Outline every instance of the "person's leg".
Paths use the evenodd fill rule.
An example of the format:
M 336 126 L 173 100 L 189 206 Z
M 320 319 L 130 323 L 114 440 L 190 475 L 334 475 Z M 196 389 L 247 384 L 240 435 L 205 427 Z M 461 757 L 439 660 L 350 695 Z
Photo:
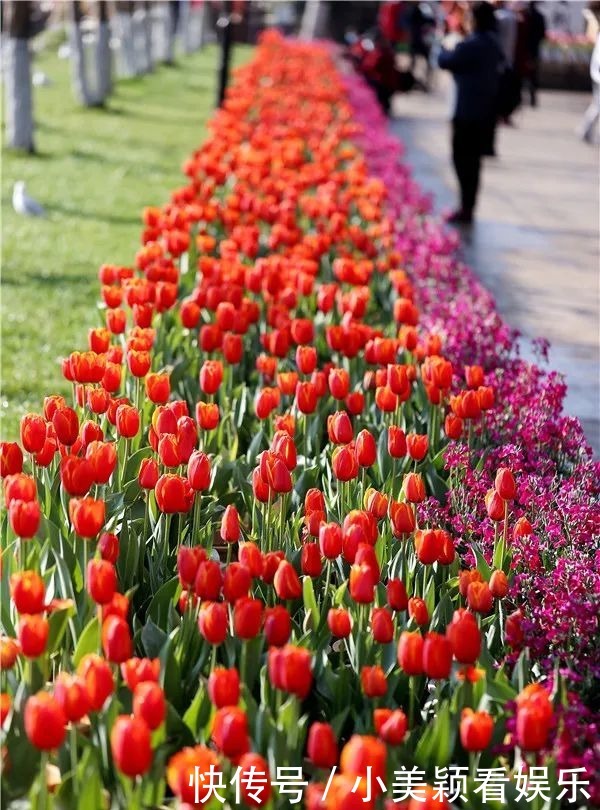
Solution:
M 467 221 L 471 218 L 476 196 L 479 175 L 480 147 L 475 142 L 473 131 L 474 123 L 457 120 L 453 122 L 453 161 L 460 189 L 460 198 L 461 202 L 460 209 L 453 218 L 457 221 Z
M 584 114 L 583 120 L 581 126 L 581 135 L 584 140 L 591 141 L 593 136 L 594 129 L 600 117 L 600 85 L 594 84 L 592 101 Z

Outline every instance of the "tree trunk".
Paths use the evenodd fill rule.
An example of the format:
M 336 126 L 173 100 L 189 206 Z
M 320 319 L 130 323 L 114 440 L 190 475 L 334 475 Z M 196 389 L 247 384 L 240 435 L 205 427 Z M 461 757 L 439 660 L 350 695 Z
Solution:
M 191 8 L 190 0 L 182 0 L 181 4 L 179 20 L 179 33 L 183 51 L 186 55 L 192 53 L 194 49 L 192 35 L 193 14 Z
M 310 40 L 325 37 L 329 13 L 329 8 L 328 4 L 319 0 L 307 0 L 305 6 L 301 24 L 300 33 L 300 38 Z
M 179 18 L 179 4 L 178 0 L 169 0 L 165 5 L 165 42 L 166 46 L 165 51 L 165 63 L 170 65 L 174 64 L 175 58 L 175 42 Z
M 135 55 L 135 46 L 132 19 L 133 3 L 117 0 L 115 3 L 116 17 L 120 42 L 120 54 L 121 72 L 124 77 L 133 77 L 138 73 Z
M 86 64 L 81 25 L 82 14 L 79 0 L 72 0 L 70 8 L 71 13 L 69 21 L 69 40 L 72 84 L 77 101 L 85 107 L 95 106 L 96 100 L 90 89 L 87 76 Z
M 98 5 L 98 26 L 96 48 L 95 56 L 96 58 L 97 101 L 102 104 L 112 91 L 112 55 L 110 49 L 110 27 L 108 17 L 108 10 L 106 0 L 99 0 Z
M 154 70 L 153 47 L 153 21 L 151 11 L 150 4 L 148 0 L 143 4 L 144 12 L 142 21 L 143 25 L 144 59 L 146 72 L 150 72 Z
M 6 32 L 4 63 L 6 140 L 7 146 L 34 152 L 31 67 L 28 36 L 30 15 L 30 3 L 25 0 L 21 2 L 4 3 L 4 28 Z

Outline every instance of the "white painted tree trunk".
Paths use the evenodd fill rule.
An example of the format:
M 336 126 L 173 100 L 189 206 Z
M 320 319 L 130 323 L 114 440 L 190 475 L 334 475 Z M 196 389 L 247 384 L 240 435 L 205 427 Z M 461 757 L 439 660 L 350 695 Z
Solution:
M 115 15 L 118 26 L 118 31 L 120 43 L 120 54 L 121 74 L 128 78 L 137 75 L 137 68 L 135 56 L 134 38 L 132 22 L 132 18 L 130 14 L 119 12 Z
M 189 54 L 193 52 L 194 48 L 192 36 L 192 29 L 193 17 L 190 0 L 182 0 L 180 7 L 179 32 L 182 47 L 184 54 Z
M 90 89 L 87 78 L 85 54 L 81 26 L 74 21 L 69 21 L 69 40 L 71 73 L 73 89 L 78 102 L 84 106 L 88 107 L 94 105 L 95 101 L 94 95 Z
M 147 6 L 144 10 L 143 19 L 143 36 L 144 46 L 145 64 L 146 72 L 150 72 L 154 69 L 153 48 L 153 24 L 152 15 L 149 8 Z
M 196 47 L 200 49 L 205 45 L 206 38 L 207 18 L 207 2 L 204 0 L 198 9 L 197 7 L 194 12 L 195 22 L 195 28 L 194 30 L 197 44 Z
M 96 47 L 95 51 L 97 91 L 96 92 L 97 102 L 102 103 L 109 95 L 112 89 L 112 56 L 110 48 L 110 27 L 108 22 L 99 22 L 98 26 Z
M 325 35 L 329 12 L 328 5 L 317 0 L 307 0 L 304 10 L 300 31 L 300 38 L 310 40 L 323 37 Z
M 32 91 L 29 44 L 27 39 L 7 37 L 4 42 L 4 63 L 6 142 L 9 147 L 31 151 L 34 149 L 33 132 Z
M 165 44 L 165 57 L 164 61 L 168 64 L 173 64 L 175 60 L 175 50 L 176 28 L 171 5 L 169 2 L 163 4 L 164 8 Z

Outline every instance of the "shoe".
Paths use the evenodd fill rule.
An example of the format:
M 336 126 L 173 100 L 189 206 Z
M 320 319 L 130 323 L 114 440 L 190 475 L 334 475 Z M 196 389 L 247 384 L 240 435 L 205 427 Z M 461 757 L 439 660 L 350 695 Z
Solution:
M 468 212 L 461 209 L 458 209 L 449 216 L 446 221 L 451 224 L 471 224 L 473 221 L 473 216 L 472 212 Z

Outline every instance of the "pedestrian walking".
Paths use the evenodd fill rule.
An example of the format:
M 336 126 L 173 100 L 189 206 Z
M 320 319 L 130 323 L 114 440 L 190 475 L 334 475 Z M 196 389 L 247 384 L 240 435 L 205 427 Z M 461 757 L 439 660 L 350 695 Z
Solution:
M 592 53 L 590 68 L 590 74 L 593 86 L 593 95 L 592 100 L 585 113 L 580 128 L 580 135 L 586 142 L 594 142 L 594 131 L 600 119 L 600 31 L 596 39 L 596 43 Z
M 456 88 L 455 105 L 452 122 L 452 152 L 453 162 L 460 188 L 460 206 L 448 220 L 457 223 L 472 223 L 480 183 L 481 161 L 489 143 L 490 129 L 496 118 L 496 109 L 499 86 L 499 73 L 504 57 L 496 35 L 496 24 L 493 7 L 490 3 L 482 2 L 473 7 L 474 32 L 451 50 L 442 47 L 438 60 L 439 67 L 452 72 Z

